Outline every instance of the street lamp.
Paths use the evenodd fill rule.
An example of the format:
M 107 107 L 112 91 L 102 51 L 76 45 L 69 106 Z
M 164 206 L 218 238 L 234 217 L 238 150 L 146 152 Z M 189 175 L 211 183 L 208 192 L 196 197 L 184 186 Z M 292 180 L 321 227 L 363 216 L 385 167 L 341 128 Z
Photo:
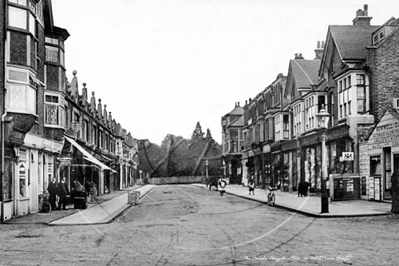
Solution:
M 142 170 L 139 170 L 139 173 L 140 177 L 139 175 L 140 179 L 140 184 L 142 184 Z
M 326 139 L 326 135 L 325 133 L 327 128 L 330 115 L 325 109 L 326 108 L 323 104 L 319 112 L 316 116 L 318 121 L 319 128 L 323 129 L 322 135 L 321 138 L 321 150 L 322 160 L 321 165 L 322 163 L 321 180 L 321 194 L 322 192 L 321 201 L 321 213 L 328 213 L 329 211 L 329 206 L 327 189 L 326 185 L 327 173 L 327 164 L 326 159 L 327 155 L 326 144 L 325 145 Z M 331 186 L 333 184 L 330 184 L 330 188 Z

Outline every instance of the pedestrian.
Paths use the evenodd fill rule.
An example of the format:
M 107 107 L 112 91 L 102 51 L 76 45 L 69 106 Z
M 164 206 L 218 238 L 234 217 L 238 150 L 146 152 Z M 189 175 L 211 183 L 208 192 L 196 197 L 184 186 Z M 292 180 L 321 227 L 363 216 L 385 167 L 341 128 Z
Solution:
M 57 199 L 58 189 L 58 185 L 56 181 L 56 178 L 52 178 L 52 180 L 49 184 L 47 190 L 49 193 L 49 199 L 52 211 L 57 209 Z
M 66 179 L 64 176 L 60 184 L 59 182 L 58 190 L 59 200 L 58 208 L 60 211 L 61 207 L 65 210 L 67 209 L 66 207 L 66 203 L 67 195 L 69 195 L 69 191 L 66 183 Z
M 91 182 L 90 184 L 90 188 L 91 202 L 92 200 L 96 201 L 97 199 L 97 191 L 96 184 L 93 182 Z
M 304 181 L 303 186 L 303 193 L 304 197 L 307 197 L 308 195 L 308 190 L 310 187 L 310 183 L 308 181 Z
M 220 187 L 219 192 L 220 190 L 220 196 L 223 196 L 225 192 L 225 188 L 227 184 L 227 181 L 223 178 L 225 177 L 221 177 L 218 182 L 218 186 Z
M 303 197 L 304 195 L 304 190 L 303 192 L 304 188 L 304 184 L 303 181 L 300 181 L 298 185 L 298 197 Z
M 249 186 L 248 184 L 249 188 L 249 195 L 251 195 L 251 191 L 254 196 L 254 191 L 255 187 L 253 179 L 252 178 L 249 182 Z
M 392 204 L 391 211 L 394 213 L 399 213 L 399 206 L 398 197 L 399 185 L 398 178 L 395 171 L 394 171 L 391 176 L 391 190 Z

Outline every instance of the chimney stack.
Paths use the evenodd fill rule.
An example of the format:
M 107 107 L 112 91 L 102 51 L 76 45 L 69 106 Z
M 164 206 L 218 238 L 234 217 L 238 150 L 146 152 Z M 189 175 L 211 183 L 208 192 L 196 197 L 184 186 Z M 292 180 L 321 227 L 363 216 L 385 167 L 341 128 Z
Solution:
M 356 11 L 356 17 L 357 18 L 353 19 L 353 25 L 356 26 L 370 26 L 370 22 L 372 18 L 368 16 L 368 6 L 366 3 L 364 6 L 364 10 L 360 9 Z
M 317 48 L 315 50 L 315 59 L 319 59 L 321 60 L 323 55 L 324 49 L 324 41 L 320 42 L 321 41 L 317 41 Z
M 302 53 L 298 53 L 300 54 L 296 53 L 295 55 L 295 59 L 304 59 L 302 55 Z

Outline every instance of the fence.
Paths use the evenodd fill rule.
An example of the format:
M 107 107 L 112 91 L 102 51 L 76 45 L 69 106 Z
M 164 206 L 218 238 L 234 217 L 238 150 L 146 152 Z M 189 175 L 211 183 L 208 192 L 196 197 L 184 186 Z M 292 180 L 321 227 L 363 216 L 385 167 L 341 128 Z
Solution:
M 150 178 L 150 183 L 155 185 L 168 184 L 181 184 L 200 183 L 205 183 L 206 181 L 206 177 L 204 176 L 181 176 L 177 177 L 156 177 Z M 212 177 L 207 177 L 210 178 Z

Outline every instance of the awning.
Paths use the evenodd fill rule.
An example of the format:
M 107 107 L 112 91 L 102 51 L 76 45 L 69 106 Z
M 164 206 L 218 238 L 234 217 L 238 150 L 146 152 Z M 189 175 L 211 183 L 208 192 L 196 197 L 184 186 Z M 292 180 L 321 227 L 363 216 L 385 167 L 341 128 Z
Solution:
M 74 146 L 84 155 L 84 159 L 93 163 L 97 165 L 101 168 L 101 171 L 105 170 L 109 170 L 115 173 L 117 173 L 117 172 L 101 162 L 94 157 L 81 146 L 73 139 L 70 138 L 66 136 L 64 136 L 66 140 L 67 140 Z

